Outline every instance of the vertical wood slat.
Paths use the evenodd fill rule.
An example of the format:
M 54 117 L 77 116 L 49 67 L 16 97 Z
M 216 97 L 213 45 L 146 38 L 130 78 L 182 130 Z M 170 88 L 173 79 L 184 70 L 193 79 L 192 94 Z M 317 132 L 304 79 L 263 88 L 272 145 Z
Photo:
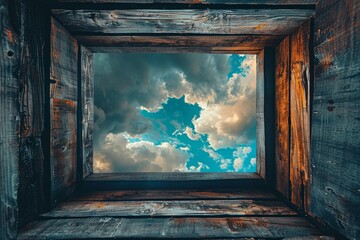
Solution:
M 45 200 L 44 187 L 44 144 L 42 137 L 44 132 L 45 112 L 45 85 L 48 81 L 48 74 L 46 74 L 48 67 L 49 27 L 50 17 L 47 13 L 48 9 L 35 1 L 24 1 L 22 10 L 23 14 L 22 23 L 24 27 L 23 31 L 22 46 L 22 61 L 20 74 L 21 85 L 19 103 L 20 101 L 20 119 L 21 123 L 20 130 L 19 163 L 18 209 L 19 213 L 18 220 L 18 226 L 20 227 L 36 218 L 38 214 L 44 211 Z
M 360 53 L 360 1 L 348 0 L 332 0 L 330 1 L 318 1 L 316 9 L 314 41 L 315 67 L 314 93 L 311 138 L 311 170 L 312 174 L 311 193 L 311 213 L 325 222 L 349 239 L 358 239 L 360 235 L 360 143 L 360 63 L 359 59 Z
M 291 66 L 290 95 L 290 120 L 291 124 L 290 129 L 290 173 L 291 201 L 296 205 L 304 210 L 308 210 L 310 202 L 310 175 L 309 171 L 310 159 L 310 77 L 310 58 L 309 47 L 311 22 L 309 21 L 304 24 L 294 33 L 290 36 L 291 52 Z
M 51 83 L 50 90 L 50 150 L 51 180 L 51 201 L 53 205 L 58 201 L 64 199 L 74 191 L 76 180 L 77 150 L 77 108 L 78 64 L 78 45 L 76 40 L 52 17 L 51 24 L 51 56 L 50 79 Z
M 287 198 L 289 198 L 289 160 L 289 120 L 290 109 L 289 106 L 289 95 L 290 75 L 289 71 L 290 63 L 290 48 L 289 37 L 286 37 L 276 48 L 276 54 L 275 58 L 276 62 L 275 101 L 275 129 L 276 127 L 275 143 L 276 183 L 275 188 Z
M 79 122 L 79 131 L 81 138 L 80 142 L 81 146 L 79 162 L 82 162 L 82 168 L 78 170 L 83 172 L 81 177 L 85 178 L 93 173 L 93 130 L 94 122 L 93 118 L 94 108 L 94 87 L 93 64 L 93 56 L 92 52 L 85 47 L 80 45 L 80 53 L 81 71 L 81 77 L 79 83 L 79 102 L 81 105 L 79 117 L 80 117 Z
M 264 179 L 265 179 L 265 136 L 264 113 L 264 50 L 259 52 L 256 58 L 256 66 L 257 70 L 256 81 L 256 133 L 257 139 L 256 137 L 257 153 L 257 161 L 256 165 L 257 169 L 257 173 Z
M 19 105 L 18 100 L 20 88 L 20 84 L 18 76 L 18 71 L 21 62 L 20 49 L 20 40 L 17 34 L 17 29 L 11 24 L 15 17 L 10 9 L 9 2 L 5 0 L 0 0 L 0 108 L 2 112 L 0 115 L 0 239 L 16 239 L 17 205 L 17 190 L 19 179 L 18 172 L 19 150 L 19 137 L 18 133 L 20 126 Z M 10 20 L 10 15 L 13 19 Z

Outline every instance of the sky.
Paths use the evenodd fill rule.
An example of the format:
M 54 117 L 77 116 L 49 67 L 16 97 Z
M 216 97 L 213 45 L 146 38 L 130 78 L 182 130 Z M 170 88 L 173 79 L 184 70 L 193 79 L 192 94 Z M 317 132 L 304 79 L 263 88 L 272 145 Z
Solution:
M 148 53 L 95 53 L 94 58 L 94 156 L 94 172 L 172 172 L 176 171 L 187 172 L 256 172 L 256 55 L 181 53 L 172 54 Z

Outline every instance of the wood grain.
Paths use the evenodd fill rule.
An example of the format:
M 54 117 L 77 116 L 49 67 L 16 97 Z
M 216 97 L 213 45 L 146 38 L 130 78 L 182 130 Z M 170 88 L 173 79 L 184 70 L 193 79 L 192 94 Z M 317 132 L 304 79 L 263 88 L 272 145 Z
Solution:
M 19 183 L 17 195 L 18 197 L 18 226 L 20 227 L 36 218 L 38 214 L 45 210 L 45 193 L 44 183 L 45 175 L 44 166 L 45 162 L 44 149 L 48 149 L 45 145 L 49 145 L 43 139 L 45 119 L 50 116 L 45 116 L 45 87 L 48 82 L 48 72 L 49 44 L 48 40 L 49 33 L 48 26 L 50 19 L 49 15 L 44 13 L 48 10 L 36 1 L 23 1 L 22 15 L 23 35 L 21 39 L 22 51 L 22 63 L 19 72 L 19 76 L 21 83 L 19 102 L 20 106 L 20 123 L 19 166 Z
M 302 218 L 294 217 L 246 217 L 236 218 L 232 217 L 222 218 L 122 218 L 111 218 L 81 218 L 40 220 L 29 225 L 20 234 L 18 239 L 35 239 L 39 240 L 44 239 L 85 239 L 94 238 L 98 239 L 131 238 L 135 238 L 139 239 L 146 238 L 150 239 L 159 238 L 189 238 L 193 239 L 206 238 L 279 238 L 289 237 L 316 236 L 322 235 L 319 231 Z
M 128 0 L 54 0 L 54 2 L 58 2 L 79 3 L 130 3 L 134 4 L 141 3 L 160 3 L 183 4 L 205 4 L 203 5 L 212 4 L 226 4 L 235 5 L 242 4 L 247 5 L 245 4 L 254 5 L 262 4 L 269 5 L 277 5 L 281 4 L 286 5 L 315 5 L 315 0 L 240 0 L 242 1 L 236 0 L 180 0 L 138 0 L 134 1 Z
M 177 189 L 203 189 L 211 187 L 213 189 L 233 188 L 231 187 L 241 188 L 264 187 L 264 181 L 255 173 L 195 173 L 175 172 L 153 173 L 129 173 L 101 174 L 99 173 L 93 174 L 83 180 L 80 187 L 84 190 L 137 190 L 162 189 L 166 190 Z
M 154 9 L 144 10 L 77 10 L 53 9 L 52 12 L 64 25 L 67 29 L 75 35 L 82 33 L 130 34 L 134 33 L 163 34 L 246 34 L 269 35 L 286 35 L 292 32 L 314 14 L 312 9 L 239 9 L 229 10 L 207 9 L 161 10 Z
M 74 36 L 77 40 L 88 47 L 92 52 L 174 52 L 204 52 L 208 53 L 227 52 L 258 53 L 264 47 L 277 45 L 284 36 L 262 35 L 239 35 L 235 36 L 219 35 L 181 35 L 176 36 L 150 36 L 138 35 L 112 36 L 106 35 L 102 36 L 82 35 Z
M 232 189 L 218 190 L 204 190 L 200 191 L 188 190 L 173 190 L 161 191 L 157 190 L 121 191 L 96 191 L 81 193 L 71 199 L 71 201 L 123 201 L 138 200 L 136 201 L 145 200 L 190 200 L 221 199 L 275 199 L 275 196 L 265 189 L 250 189 L 242 190 L 238 189 L 236 190 Z
M 18 133 L 20 128 L 20 114 L 19 103 L 20 83 L 18 73 L 21 62 L 21 57 L 20 40 L 17 34 L 20 29 L 15 28 L 11 23 L 9 14 L 11 14 L 8 1 L 4 0 L 0 0 L 0 108 L 2 112 L 0 115 L 0 202 L 0 239 L 16 239 L 17 227 L 17 189 L 19 181 L 18 169 L 19 159 L 19 137 Z M 14 21 L 17 16 L 11 16 Z
M 289 198 L 289 182 L 290 176 L 289 171 L 290 163 L 289 140 L 290 134 L 289 127 L 290 110 L 289 97 L 290 93 L 289 89 L 290 83 L 290 71 L 289 73 L 290 65 L 290 50 L 289 37 L 287 37 L 276 47 L 275 58 L 276 62 L 275 83 L 275 128 L 276 133 L 275 138 L 275 149 L 276 177 L 276 189 L 287 198 Z
M 290 169 L 291 201 L 296 205 L 306 211 L 309 207 L 310 201 L 310 155 L 310 85 L 312 80 L 310 78 L 310 55 L 309 51 L 310 31 L 310 22 L 307 22 L 298 30 L 290 36 L 291 52 L 291 69 L 290 92 Z
M 93 63 L 93 53 L 83 46 L 82 45 L 80 49 L 81 55 L 81 78 L 79 89 L 80 93 L 81 111 L 81 119 L 79 119 L 81 136 L 81 158 L 83 163 L 82 166 L 82 177 L 86 177 L 93 173 L 93 141 L 94 119 L 94 86 Z
M 77 96 L 78 74 L 77 70 L 78 48 L 77 42 L 71 36 L 53 17 L 51 23 L 51 59 L 50 78 L 51 82 L 50 91 L 50 149 L 51 179 L 51 187 L 52 191 L 51 198 L 52 205 L 73 193 L 75 187 L 76 179 L 77 151 Z
M 349 239 L 357 239 L 360 235 L 360 214 L 359 210 L 360 202 L 359 190 L 360 186 L 360 123 L 360 85 L 359 76 L 360 63 L 359 59 L 360 53 L 360 44 L 358 36 L 360 36 L 360 2 L 348 0 L 318 1 L 315 22 L 315 49 L 315 74 L 311 140 L 311 166 L 312 174 L 311 197 L 311 213 L 340 232 Z
M 90 217 L 139 217 L 144 216 L 152 217 L 175 216 L 210 216 L 214 217 L 227 216 L 253 216 L 260 215 L 264 216 L 279 215 L 297 215 L 297 213 L 290 209 L 283 202 L 268 200 L 224 200 L 219 199 L 215 200 L 192 200 L 180 201 L 176 200 L 160 201 L 100 201 L 82 201 L 61 203 L 49 213 L 42 214 L 41 217 L 51 218 Z
M 256 162 L 257 172 L 264 180 L 266 176 L 265 161 L 265 136 L 264 103 L 264 90 L 265 92 L 264 83 L 264 49 L 256 56 L 256 67 L 257 71 L 256 76 L 256 147 Z

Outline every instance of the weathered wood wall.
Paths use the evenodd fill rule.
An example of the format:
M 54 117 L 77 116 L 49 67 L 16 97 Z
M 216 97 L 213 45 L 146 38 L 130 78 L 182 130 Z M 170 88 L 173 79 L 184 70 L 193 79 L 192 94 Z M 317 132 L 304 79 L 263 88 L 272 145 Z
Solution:
M 257 149 L 256 147 L 257 165 L 256 163 L 257 172 L 264 180 L 266 175 L 265 162 L 265 136 L 264 103 L 264 63 L 264 49 L 256 56 L 256 66 L 257 70 L 256 81 L 256 136 L 256 141 Z
M 10 1 L 0 0 L 1 49 L 0 54 L 1 79 L 0 92 L 0 108 L 2 112 L 0 116 L 0 124 L 1 128 L 0 135 L 0 174 L 1 178 L 0 183 L 1 206 L 0 211 L 0 239 L 15 239 L 17 228 L 34 219 L 38 214 L 43 212 L 45 208 L 44 200 L 45 196 L 44 189 L 44 149 L 45 95 L 44 86 L 48 79 L 46 75 L 46 63 L 48 59 L 48 41 L 47 36 L 49 24 L 49 10 L 44 4 L 40 4 L 36 1 L 24 1 L 20 0 Z
M 19 69 L 21 65 L 20 28 L 18 24 L 20 19 L 8 1 L 0 0 L 0 107 L 1 111 L 0 118 L 0 239 L 15 239 L 17 227 L 17 190 L 19 182 L 18 168 L 19 160 L 19 141 L 20 119 L 20 113 L 19 100 L 20 86 Z
M 276 130 L 275 141 L 275 154 L 276 176 L 275 187 L 280 192 L 294 204 L 300 208 L 308 210 L 310 199 L 310 170 L 309 168 L 310 158 L 310 88 L 312 81 L 310 71 L 311 21 L 308 21 L 292 34 L 283 40 L 276 49 L 276 88 L 275 93 L 276 97 L 276 121 L 275 126 Z
M 22 39 L 22 58 L 20 74 L 20 116 L 21 126 L 20 137 L 19 182 L 18 193 L 19 227 L 29 222 L 46 209 L 46 197 L 44 182 L 49 180 L 45 174 L 49 169 L 44 170 L 44 166 L 45 158 L 43 149 L 48 145 L 48 138 L 44 139 L 45 115 L 45 86 L 49 79 L 48 75 L 49 61 L 49 27 L 50 15 L 47 8 L 35 1 L 27 1 L 23 3 L 23 14 L 22 25 L 25 27 Z
M 80 179 L 88 176 L 93 173 L 93 135 L 94 119 L 93 115 L 94 111 L 94 87 L 93 64 L 93 55 L 91 51 L 84 47 L 80 45 L 79 54 L 80 58 L 79 61 L 80 65 L 79 67 L 81 75 L 78 82 L 79 100 L 79 104 L 81 104 L 81 108 L 79 107 L 79 112 L 78 117 L 80 118 L 78 122 L 79 124 L 78 135 L 79 159 L 78 163 L 83 164 L 79 167 L 78 171 L 83 173 L 79 175 Z
M 327 1 L 318 1 L 315 22 L 314 50 L 315 54 L 315 75 L 311 141 L 311 163 L 312 177 L 310 210 L 312 214 L 339 231 L 350 239 L 358 239 L 360 235 L 360 112 L 360 43 L 359 39 L 360 33 L 360 1 L 348 0 L 329 0 Z
M 76 185 L 77 149 L 77 112 L 78 90 L 78 42 L 69 34 L 67 30 L 63 28 L 59 22 L 52 18 L 51 21 L 51 56 L 50 79 L 51 83 L 50 90 L 50 153 L 51 175 L 51 203 L 54 205 L 59 201 L 70 195 L 75 189 Z

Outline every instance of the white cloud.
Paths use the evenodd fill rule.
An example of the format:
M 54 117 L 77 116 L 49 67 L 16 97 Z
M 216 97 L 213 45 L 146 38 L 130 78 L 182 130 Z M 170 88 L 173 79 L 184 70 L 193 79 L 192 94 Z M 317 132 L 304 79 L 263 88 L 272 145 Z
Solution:
M 223 170 L 227 169 L 231 163 L 231 160 L 229 159 L 221 159 L 220 161 L 221 165 L 220 163 L 220 168 Z
M 188 152 L 189 150 L 190 152 L 190 148 L 187 146 L 185 147 L 180 147 L 180 150 Z
M 256 61 L 255 57 L 247 57 L 241 66 L 245 69 L 249 69 L 249 71 L 245 77 L 243 75 L 235 74 L 230 79 L 227 84 L 227 94 L 221 103 L 213 103 L 209 104 L 201 110 L 199 118 L 193 120 L 194 128 L 195 131 L 200 134 L 207 134 L 210 145 L 216 150 L 220 148 L 233 147 L 239 144 L 247 143 L 255 137 L 256 127 L 256 120 L 255 122 L 256 112 Z
M 236 171 L 238 171 L 243 168 L 243 164 L 244 162 L 242 158 L 237 158 L 234 160 L 233 167 L 235 170 Z
M 212 149 L 204 147 L 203 146 L 202 150 L 207 153 L 208 153 L 211 158 L 215 160 L 218 160 L 221 156 L 221 155 L 217 153 Z
M 183 133 L 187 135 L 188 138 L 194 141 L 195 141 L 199 140 L 201 136 L 195 132 L 194 131 L 193 129 L 187 126 L 184 131 Z
M 192 166 L 188 167 L 190 168 L 185 171 L 192 172 L 199 172 L 203 169 L 207 169 L 208 171 L 209 167 L 207 165 L 201 162 L 198 162 L 198 167 Z
M 171 144 L 166 142 L 156 145 L 152 142 L 141 140 L 134 142 L 129 142 L 123 134 L 113 134 L 109 133 L 106 137 L 101 149 L 97 150 L 94 156 L 94 172 L 131 172 L 135 171 L 140 172 L 148 172 L 157 171 L 162 172 L 181 171 L 186 169 L 186 163 L 191 156 L 188 152 L 182 150 Z
M 256 165 L 256 158 L 251 158 L 250 163 L 253 167 L 254 166 Z
M 236 157 L 241 157 L 245 158 L 249 155 L 248 154 L 252 152 L 252 148 L 250 147 L 239 147 L 236 149 L 237 150 L 233 152 L 233 156 Z

